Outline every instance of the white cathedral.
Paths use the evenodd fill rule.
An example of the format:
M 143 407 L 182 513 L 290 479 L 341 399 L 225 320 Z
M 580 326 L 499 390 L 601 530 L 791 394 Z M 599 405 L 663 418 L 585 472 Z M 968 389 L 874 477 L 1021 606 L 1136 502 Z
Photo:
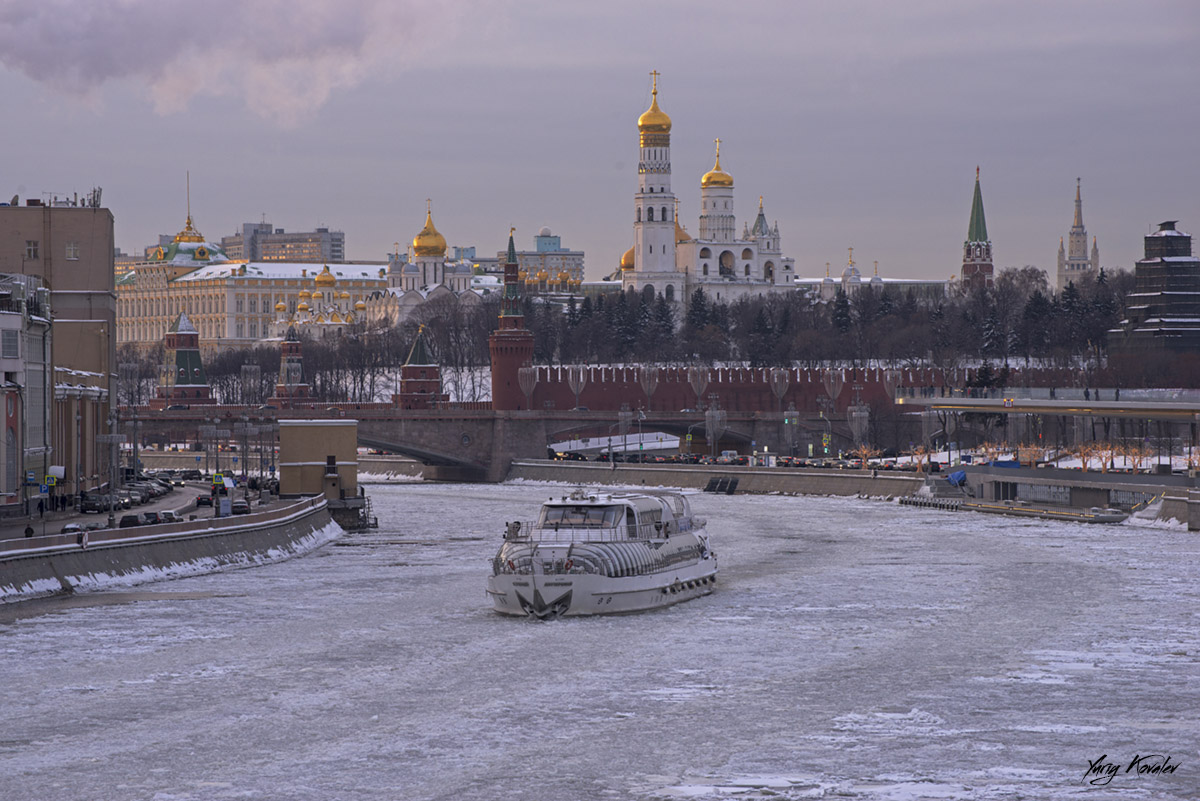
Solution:
M 783 257 L 778 224 L 768 225 L 760 196 L 757 216 L 752 227 L 744 224 L 741 236 L 737 237 L 733 177 L 720 167 L 720 140 L 718 140 L 715 166 L 701 178 L 701 211 L 698 237 L 692 238 L 676 219 L 677 202 L 671 188 L 670 133 L 673 123 L 657 102 L 657 72 L 653 72 L 652 105 L 638 119 L 640 152 L 638 168 L 639 184 L 635 199 L 634 244 L 620 259 L 622 287 L 652 294 L 662 293 L 668 301 L 683 302 L 700 286 L 710 298 L 730 302 L 746 296 L 795 289 L 794 259 Z

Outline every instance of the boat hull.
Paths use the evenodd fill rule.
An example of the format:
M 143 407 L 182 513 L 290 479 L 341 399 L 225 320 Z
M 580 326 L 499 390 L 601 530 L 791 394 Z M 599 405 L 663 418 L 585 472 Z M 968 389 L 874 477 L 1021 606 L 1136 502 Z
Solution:
M 487 592 L 496 612 L 505 615 L 546 619 L 557 617 L 631 613 L 666 607 L 711 593 L 715 587 L 717 568 L 715 557 L 688 564 L 674 566 L 668 571 L 618 578 L 589 574 L 548 574 L 526 573 L 492 575 L 488 581 Z

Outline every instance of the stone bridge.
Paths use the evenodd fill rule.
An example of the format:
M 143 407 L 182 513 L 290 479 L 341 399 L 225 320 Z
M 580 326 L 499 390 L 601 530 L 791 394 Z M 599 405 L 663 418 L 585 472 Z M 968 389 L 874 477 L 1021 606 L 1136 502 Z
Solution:
M 617 411 L 402 410 L 389 406 L 344 404 L 323 409 L 296 409 L 280 410 L 225 406 L 156 411 L 138 410 L 138 425 L 141 439 L 166 442 L 197 442 L 202 424 L 233 431 L 240 421 L 262 426 L 278 419 L 357 419 L 359 445 L 409 456 L 433 468 L 426 475 L 437 480 L 503 481 L 513 459 L 545 458 L 548 445 L 578 436 L 604 439 L 621 434 L 622 420 Z M 793 446 L 802 447 L 829 429 L 840 442 L 848 436 L 845 424 L 807 415 L 786 425 L 782 413 L 763 412 L 743 413 L 728 412 L 717 449 L 764 450 L 787 454 Z M 692 450 L 703 452 L 711 449 L 705 438 L 705 416 L 699 412 L 646 412 L 640 422 L 642 432 L 658 431 L 683 437 L 693 433 Z M 632 434 L 638 432 L 638 412 L 626 413 L 624 424 Z M 132 413 L 122 409 L 122 422 L 132 421 Z M 229 440 L 236 443 L 240 437 L 235 432 Z

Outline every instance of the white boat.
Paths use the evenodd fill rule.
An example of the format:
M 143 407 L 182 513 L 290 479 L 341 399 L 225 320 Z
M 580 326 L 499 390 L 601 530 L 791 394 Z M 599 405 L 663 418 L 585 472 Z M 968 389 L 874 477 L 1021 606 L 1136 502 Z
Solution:
M 705 521 L 692 515 L 687 498 L 679 493 L 578 491 L 544 503 L 538 521 L 508 523 L 488 581 L 487 592 L 496 610 L 505 615 L 543 617 L 628 613 L 668 606 L 713 592 L 718 564 L 704 529 Z

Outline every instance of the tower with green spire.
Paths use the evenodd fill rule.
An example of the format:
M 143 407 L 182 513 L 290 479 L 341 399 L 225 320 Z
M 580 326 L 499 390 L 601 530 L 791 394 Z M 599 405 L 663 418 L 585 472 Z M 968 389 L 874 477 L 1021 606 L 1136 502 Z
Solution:
M 493 410 L 526 410 L 529 400 L 520 387 L 520 368 L 532 366 L 533 344 L 533 333 L 524 327 L 519 290 L 517 257 L 511 227 L 504 269 L 504 289 L 498 327 L 489 337 L 489 349 L 491 361 L 492 405 Z
M 963 288 L 988 287 L 993 286 L 993 262 L 992 245 L 987 232 L 979 175 L 979 167 L 977 167 L 974 193 L 967 237 L 964 246 L 963 262 L 960 276 Z

